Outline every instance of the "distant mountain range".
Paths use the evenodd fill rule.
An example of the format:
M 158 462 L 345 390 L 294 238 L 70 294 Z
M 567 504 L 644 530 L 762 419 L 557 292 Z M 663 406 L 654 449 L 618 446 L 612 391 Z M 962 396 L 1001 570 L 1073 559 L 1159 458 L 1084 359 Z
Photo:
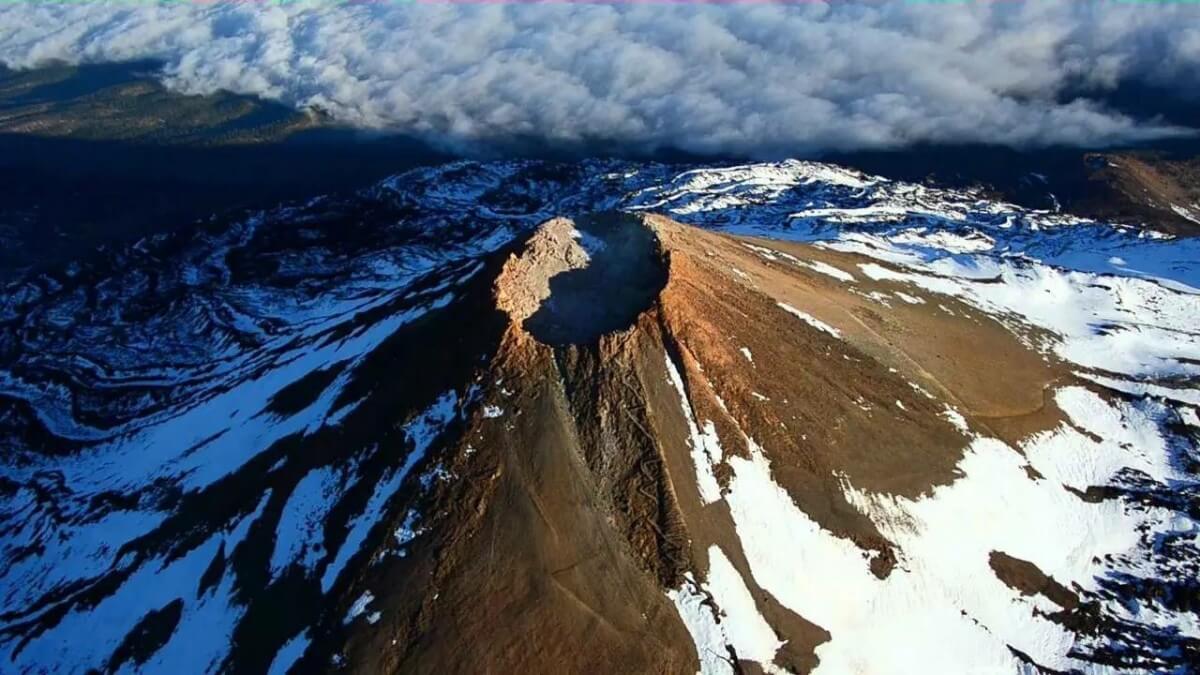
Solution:
M 61 264 L 88 254 L 98 246 L 131 242 L 140 237 L 180 229 L 198 220 L 243 209 L 268 208 L 317 194 L 351 191 L 403 169 L 451 161 L 460 150 L 437 149 L 418 139 L 349 129 L 318 113 L 301 112 L 249 97 L 220 93 L 208 96 L 186 96 L 170 90 L 150 76 L 157 64 L 136 62 L 0 71 L 0 279 L 32 267 Z M 1072 148 L 1021 151 L 991 146 L 923 146 L 893 151 L 828 155 L 823 160 L 898 179 L 951 188 L 982 188 L 992 197 L 1022 205 L 1186 234 L 1195 232 L 1197 212 L 1196 171 L 1200 142 L 1179 139 L 1094 153 Z M 568 163 L 598 155 L 687 166 L 735 164 L 748 158 L 730 157 L 705 158 L 666 150 L 648 158 L 611 145 L 558 149 L 542 145 L 509 147 L 509 154 Z M 1174 114 L 1182 124 L 1187 111 Z

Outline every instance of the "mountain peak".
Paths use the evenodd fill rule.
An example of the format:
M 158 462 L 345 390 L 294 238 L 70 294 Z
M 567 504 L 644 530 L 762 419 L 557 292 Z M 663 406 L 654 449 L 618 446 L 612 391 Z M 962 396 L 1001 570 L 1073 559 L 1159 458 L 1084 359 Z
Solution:
M 552 345 L 594 342 L 602 335 L 629 327 L 656 299 L 667 278 L 667 263 L 656 235 L 644 218 L 631 214 L 603 213 L 574 219 L 556 218 L 541 225 L 526 242 L 522 251 L 507 261 L 496 283 L 497 305 L 537 340 Z

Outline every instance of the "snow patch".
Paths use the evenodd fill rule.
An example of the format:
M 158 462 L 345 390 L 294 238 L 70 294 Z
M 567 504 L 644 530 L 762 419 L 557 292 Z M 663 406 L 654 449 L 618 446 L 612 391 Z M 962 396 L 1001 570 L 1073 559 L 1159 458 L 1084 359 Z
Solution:
M 714 465 L 722 461 L 723 453 L 713 423 L 708 420 L 703 432 L 697 427 L 692 408 L 687 396 L 682 377 L 668 354 L 665 359 L 668 377 L 679 395 L 682 409 L 689 434 L 690 453 L 697 473 L 697 484 L 702 500 L 706 503 L 712 503 L 721 499 L 721 490 L 713 469 Z
M 351 623 L 356 618 L 364 613 L 370 604 L 375 599 L 373 593 L 368 590 L 362 593 L 354 602 L 349 609 L 343 623 L 347 625 Z
M 450 391 L 443 394 L 426 410 L 405 425 L 405 437 L 414 447 L 400 466 L 388 472 L 377 484 L 363 511 L 350 522 L 349 530 L 334 559 L 325 570 L 321 582 L 322 592 L 328 592 L 352 557 L 358 553 L 371 530 L 380 519 L 388 502 L 418 462 L 423 459 L 428 449 L 447 424 L 457 417 L 457 392 Z
M 851 274 L 839 268 L 819 260 L 803 260 L 795 259 L 796 264 L 841 281 L 846 282 L 855 282 L 856 278 Z
M 778 302 L 778 306 L 804 321 L 804 322 L 817 329 L 839 338 L 841 337 L 841 332 L 837 329 L 822 321 L 786 303 Z
M 306 651 L 311 641 L 307 631 L 302 631 L 286 642 L 277 652 L 268 669 L 268 675 L 286 675 Z
M 811 519 L 771 477 L 770 463 L 760 447 L 751 442 L 749 458 L 729 457 L 733 475 L 726 498 L 755 581 L 787 607 L 832 632 L 830 641 L 817 647 L 818 673 L 909 673 L 914 662 L 931 672 L 1021 672 L 1024 667 L 1007 648 L 1012 645 L 1048 668 L 1066 670 L 1088 668 L 1070 655 L 1076 636 L 1043 615 L 1058 608 L 1041 596 L 1024 596 L 999 581 L 988 563 L 995 550 L 1029 561 L 1063 585 L 1094 589 L 1107 559 L 1137 550 L 1140 529 L 1154 519 L 1131 511 L 1118 501 L 1085 502 L 1067 488 L 1103 484 L 1124 467 L 1133 467 L 1163 481 L 1172 475 L 1168 451 L 1152 415 L 1133 405 L 1110 405 L 1086 389 L 1074 387 L 1058 391 L 1055 400 L 1076 426 L 1066 425 L 1032 438 L 1019 452 L 997 440 L 975 437 L 958 466 L 963 477 L 916 500 L 863 492 L 846 483 L 846 496 L 897 547 L 898 565 L 882 580 L 871 574 L 868 555 L 851 541 L 831 534 Z M 1033 480 L 1026 471 L 1027 461 L 1045 480 Z
M 675 606 L 682 621 L 691 636 L 696 647 L 700 668 L 697 675 L 735 675 L 727 648 L 729 642 L 709 603 L 708 598 L 689 572 L 679 589 L 668 590 L 666 594 Z
M 783 672 L 771 666 L 777 651 L 784 643 L 778 639 L 771 627 L 758 611 L 753 597 L 748 590 L 742 577 L 717 545 L 709 547 L 709 571 L 706 586 L 723 615 L 722 624 L 726 637 L 735 650 L 739 658 L 757 662 L 763 665 L 767 672 Z
M 946 419 L 959 430 L 965 434 L 970 435 L 970 428 L 964 416 L 956 410 L 947 406 L 940 416 Z

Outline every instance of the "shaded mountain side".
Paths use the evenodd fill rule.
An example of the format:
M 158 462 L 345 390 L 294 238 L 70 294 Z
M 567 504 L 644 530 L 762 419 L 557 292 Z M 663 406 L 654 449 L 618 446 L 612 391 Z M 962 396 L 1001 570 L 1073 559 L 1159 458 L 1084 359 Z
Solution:
M 1088 175 L 1088 192 L 1078 200 L 1076 211 L 1086 216 L 1120 222 L 1142 222 L 1155 224 L 1163 231 L 1182 236 L 1200 235 L 1200 157 L 1193 155 L 1178 156 L 1163 152 L 1130 151 L 1088 155 L 1085 159 Z
M 121 64 L 53 65 L 33 70 L 0 70 L 0 281 L 104 256 L 96 248 L 119 249 L 144 237 L 203 231 L 205 221 L 323 194 L 341 194 L 402 170 L 449 161 L 458 155 L 408 136 L 370 133 L 338 126 L 318 111 L 300 112 L 259 99 L 222 92 L 201 96 L 180 94 L 147 77 L 159 64 L 137 62 Z M 1196 158 L 1200 145 L 1193 139 L 1174 139 L 1091 157 L 1080 149 L 1017 150 L 993 146 L 919 146 L 893 151 L 828 155 L 824 159 L 894 178 L 950 188 L 984 188 L 983 194 L 1032 208 L 1118 222 L 1186 235 L 1199 227 L 1178 209 L 1196 213 Z M 614 174 L 660 162 L 676 173 L 699 168 L 706 159 L 726 166 L 739 157 L 704 158 L 665 149 L 654 153 L 589 143 L 568 147 L 513 138 L 506 156 L 544 159 L 531 174 L 494 191 L 507 214 L 539 202 L 527 188 L 574 180 L 587 173 L 585 157 L 625 158 L 631 162 L 610 161 Z M 1133 157 L 1151 172 L 1103 169 L 1109 160 L 1124 167 L 1120 157 Z M 453 169 L 442 178 L 454 183 Z
M 171 90 L 149 75 L 162 64 L 143 62 L 78 65 L 54 64 L 31 70 L 12 70 L 0 66 L 0 280 L 9 280 L 28 270 L 49 270 L 96 255 L 98 246 L 119 249 L 143 237 L 202 230 L 204 221 L 252 209 L 274 208 L 281 203 L 310 200 L 314 195 L 351 191 L 407 168 L 446 161 L 451 157 L 409 137 L 373 134 L 337 125 L 317 111 L 299 111 L 251 96 L 220 92 L 207 95 L 185 95 Z
M 199 654 L 205 643 L 194 635 L 181 663 L 162 648 L 175 631 L 191 632 L 172 602 L 150 611 L 100 664 L 59 663 L 65 668 L 96 667 L 106 671 L 152 668 L 218 669 L 224 672 L 264 672 L 279 648 L 296 630 L 317 634 L 339 624 L 328 608 L 351 604 L 353 598 L 339 600 L 374 553 L 359 548 L 403 515 L 402 506 L 419 498 L 419 491 L 399 491 L 401 485 L 425 471 L 443 436 L 454 436 L 459 410 L 469 407 L 468 388 L 479 364 L 492 358 L 503 324 L 486 287 L 463 283 L 487 268 L 472 264 L 447 267 L 418 280 L 404 295 L 355 312 L 349 321 L 315 334 L 295 336 L 301 350 L 272 352 L 246 383 L 236 383 L 204 396 L 217 400 L 228 394 L 237 406 L 252 406 L 253 394 L 273 391 L 267 364 L 305 361 L 298 353 L 312 354 L 318 367 L 266 398 L 263 409 L 244 421 L 234 421 L 240 410 L 207 411 L 151 444 L 125 456 L 122 471 L 135 490 L 96 495 L 83 507 L 102 522 L 136 508 L 152 509 L 166 516 L 142 535 L 121 544 L 118 564 L 40 597 L 31 607 L 9 606 L 0 636 L 14 646 L 14 656 L 40 654 L 47 635 L 70 624 L 78 612 L 101 616 L 119 606 L 118 618 L 175 593 L 205 607 L 233 597 L 241 610 L 226 617 L 209 616 L 204 635 L 229 642 L 229 656 L 213 664 L 189 661 L 188 648 Z M 195 460 L 181 485 L 163 477 L 137 485 L 133 476 L 147 464 L 170 468 L 170 446 L 193 432 L 203 438 L 183 451 L 184 460 Z M 38 497 L 59 501 L 57 517 L 74 519 L 77 483 L 59 474 L 57 484 Z M 318 582 L 311 567 L 282 565 L 279 555 L 290 550 L 324 562 Z M 389 326 L 394 328 L 366 353 L 355 353 L 352 346 Z M 88 629 L 100 650 L 112 628 L 94 624 Z M 17 566 L 36 560 L 37 549 L 16 556 Z M 470 317 L 474 331 L 457 330 L 464 317 Z M 137 430 L 117 427 L 116 434 L 136 437 Z M 13 495 L 19 486 L 4 484 L 5 492 Z
M 1090 151 L 1077 148 L 1016 149 L 984 145 L 945 146 L 929 145 L 899 150 L 828 154 L 822 160 L 897 179 L 950 188 L 979 188 L 991 197 L 1031 208 L 1105 221 L 1135 225 L 1180 236 L 1194 236 L 1200 232 L 1199 186 L 1200 142 L 1191 137 L 1147 143 L 1132 147 L 1098 148 Z

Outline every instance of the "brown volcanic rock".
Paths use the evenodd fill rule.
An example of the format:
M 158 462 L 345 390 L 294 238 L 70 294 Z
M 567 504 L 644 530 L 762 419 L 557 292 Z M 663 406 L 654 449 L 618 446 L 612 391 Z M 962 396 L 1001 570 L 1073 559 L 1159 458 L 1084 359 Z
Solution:
M 646 571 L 646 555 L 656 549 L 607 496 L 606 476 L 590 468 L 587 455 L 597 452 L 572 413 L 550 351 L 525 341 L 507 340 L 500 356 L 505 365 L 492 372 L 510 393 L 494 403 L 505 411 L 498 418 L 479 414 L 464 441 L 471 450 L 471 476 L 449 502 L 472 504 L 443 535 L 457 540 L 448 543 L 435 578 L 438 600 L 423 634 L 397 666 L 401 672 L 476 672 L 484 662 L 497 672 L 678 672 L 690 659 L 690 640 L 659 586 L 659 578 Z M 609 432 L 615 441 L 629 439 L 618 430 Z
M 1062 374 L 997 324 L 956 303 L 952 312 L 935 309 L 935 302 L 882 306 L 868 297 L 890 287 L 857 277 L 850 283 L 813 270 L 813 260 L 853 273 L 860 259 L 809 246 L 755 241 L 690 228 L 656 216 L 609 215 L 547 223 L 496 267 L 491 300 L 505 318 L 497 347 L 475 375 L 472 411 L 458 438 L 440 457 L 441 470 L 453 480 L 433 481 L 419 504 L 427 531 L 403 557 L 379 554 L 355 586 L 372 589 L 386 619 L 374 625 L 359 621 L 344 629 L 344 661 L 369 672 L 603 672 L 696 673 L 697 650 L 666 592 L 691 576 L 706 579 L 710 547 L 717 546 L 741 576 L 758 610 L 784 644 L 775 665 L 801 673 L 816 665 L 815 648 L 830 637 L 826 630 L 791 611 L 755 582 L 725 500 L 705 504 L 697 484 L 687 418 L 667 368 L 679 372 L 697 423 L 712 422 L 726 455 L 748 456 L 751 440 L 770 457 L 773 476 L 798 506 L 823 528 L 858 543 L 878 576 L 889 574 L 896 560 L 892 545 L 844 496 L 844 482 L 876 492 L 915 496 L 952 480 L 968 438 L 943 414 L 950 403 L 962 411 L 970 424 L 992 429 L 1016 418 L 1003 432 L 1015 438 L 1049 427 L 1054 413 L 1044 411 L 1043 389 Z M 986 385 L 960 372 L 984 369 L 998 356 L 1007 364 Z M 714 472 L 725 483 L 733 470 L 722 462 Z
M 1084 160 L 1088 173 L 1088 191 L 1072 209 L 1086 216 L 1123 222 L 1145 223 L 1162 231 L 1181 236 L 1195 236 L 1200 233 L 1200 157 L 1170 158 L 1151 152 L 1119 152 L 1087 155 Z
M 562 218 L 546 222 L 528 241 L 520 256 L 513 256 L 505 265 L 496 283 L 497 306 L 540 342 L 558 346 L 576 343 L 593 343 L 601 336 L 628 328 L 639 314 L 654 303 L 666 280 L 666 265 L 656 233 L 636 219 L 615 214 L 601 214 L 580 219 L 578 224 Z
M 544 224 L 528 239 L 520 256 L 514 256 L 506 262 L 495 284 L 496 306 L 508 314 L 514 322 L 521 323 L 534 314 L 551 293 L 550 278 L 568 271 L 585 267 L 589 260 L 588 255 L 574 238 L 575 226 L 569 219 L 557 218 Z
M 993 551 L 989 557 L 989 563 L 999 579 L 1007 585 L 1025 595 L 1040 594 L 1068 611 L 1079 607 L 1080 601 L 1077 595 L 1047 575 L 1032 563 L 998 551 Z

